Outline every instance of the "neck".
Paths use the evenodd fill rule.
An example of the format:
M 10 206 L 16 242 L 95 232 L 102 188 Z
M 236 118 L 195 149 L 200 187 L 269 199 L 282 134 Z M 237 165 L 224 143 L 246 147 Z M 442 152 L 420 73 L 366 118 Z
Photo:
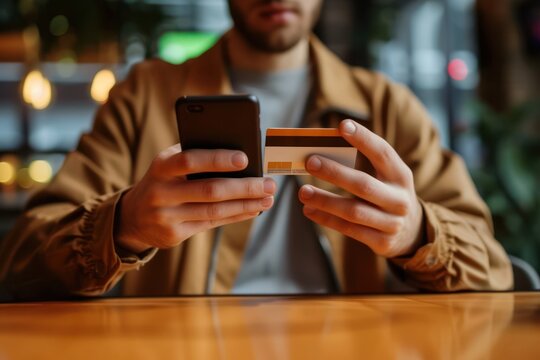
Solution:
M 308 61 L 309 44 L 307 39 L 302 39 L 292 48 L 284 52 L 274 53 L 262 51 L 257 49 L 252 46 L 234 29 L 230 31 L 227 40 L 227 49 L 229 61 L 232 67 L 240 69 L 264 72 L 268 72 L 294 69 L 304 67 Z

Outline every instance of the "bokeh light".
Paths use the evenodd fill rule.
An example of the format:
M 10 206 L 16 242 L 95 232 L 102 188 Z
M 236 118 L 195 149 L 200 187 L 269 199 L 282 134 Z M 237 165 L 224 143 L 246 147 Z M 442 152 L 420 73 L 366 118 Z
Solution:
M 466 79 L 469 73 L 469 70 L 467 64 L 461 59 L 457 59 L 457 58 L 450 61 L 448 67 L 448 72 L 451 78 L 456 81 L 462 81 Z
M 77 70 L 77 66 L 74 52 L 64 51 L 61 58 L 56 64 L 56 69 L 59 76 L 65 79 L 71 77 L 75 74 Z
M 103 103 L 107 101 L 111 88 L 115 85 L 116 79 L 112 71 L 107 69 L 103 69 L 96 73 L 91 86 L 90 92 L 91 96 L 95 101 L 99 103 Z
M 15 178 L 15 167 L 11 163 L 4 161 L 0 161 L 0 182 L 1 184 L 10 185 L 14 182 Z
M 48 79 L 44 77 L 42 73 L 38 70 L 33 70 L 28 74 L 24 80 L 23 85 L 23 100 L 27 103 L 33 106 L 35 109 L 40 110 L 47 108 L 51 101 L 52 97 L 52 88 L 50 83 Z
M 61 36 L 68 32 L 69 26 L 69 22 L 67 18 L 63 15 L 56 15 L 58 16 L 53 17 L 49 25 L 49 29 L 51 33 L 52 34 L 56 36 Z
M 36 182 L 41 183 L 47 183 L 51 180 L 53 171 L 51 165 L 47 161 L 43 160 L 36 160 L 31 162 L 28 169 L 28 173 L 31 179 Z
M 216 42 L 219 37 L 219 35 L 215 33 L 197 32 L 173 32 L 175 31 L 162 34 L 158 41 L 158 52 L 161 58 L 171 63 L 178 64 L 183 62 L 190 58 L 196 57 L 208 49 Z

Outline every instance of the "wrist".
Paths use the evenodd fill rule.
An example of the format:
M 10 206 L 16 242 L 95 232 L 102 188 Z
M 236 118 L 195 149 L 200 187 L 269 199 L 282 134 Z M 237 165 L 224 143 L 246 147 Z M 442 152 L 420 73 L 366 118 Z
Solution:
M 425 227 L 425 218 L 424 211 L 423 207 L 417 199 L 417 209 L 412 233 L 411 234 L 411 239 L 413 239 L 411 243 L 403 252 L 403 253 L 397 257 L 409 257 L 413 256 L 420 248 L 426 244 L 427 240 L 426 232 Z
M 115 245 L 127 251 L 137 254 L 139 254 L 151 248 L 151 246 L 139 240 L 133 234 L 137 233 L 132 230 L 130 231 L 131 226 L 127 215 L 122 211 L 123 207 L 125 209 L 124 205 L 127 198 L 129 196 L 130 190 L 129 190 L 123 194 L 117 205 L 115 223 L 114 227 L 113 238 Z
M 123 236 L 119 232 L 118 236 L 114 236 L 114 241 L 115 245 L 127 251 L 135 254 L 139 254 L 148 250 L 152 247 L 145 243 L 129 237 Z

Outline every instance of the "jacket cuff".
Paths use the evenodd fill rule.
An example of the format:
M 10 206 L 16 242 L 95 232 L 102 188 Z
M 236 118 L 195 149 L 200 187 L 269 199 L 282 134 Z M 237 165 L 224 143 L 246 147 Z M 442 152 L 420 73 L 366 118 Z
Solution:
M 59 247 L 51 252 L 48 261 L 50 268 L 61 277 L 64 284 L 75 294 L 88 296 L 99 295 L 111 289 L 120 279 L 125 271 L 138 268 L 150 260 L 157 250 L 153 249 L 140 255 L 119 251 L 118 253 L 114 242 L 114 231 L 115 217 L 118 203 L 125 190 L 119 192 L 105 195 L 86 201 L 72 213 L 61 220 L 57 225 L 60 230 L 55 235 L 56 240 L 52 243 L 59 243 L 71 239 L 69 247 Z M 68 261 L 59 269 L 58 258 L 64 258 Z M 77 221 L 80 215 L 81 220 Z
M 119 258 L 121 262 L 121 271 L 137 270 L 143 265 L 152 259 L 159 249 L 155 248 L 151 248 L 141 253 L 137 254 L 123 248 L 115 243 L 115 251 Z

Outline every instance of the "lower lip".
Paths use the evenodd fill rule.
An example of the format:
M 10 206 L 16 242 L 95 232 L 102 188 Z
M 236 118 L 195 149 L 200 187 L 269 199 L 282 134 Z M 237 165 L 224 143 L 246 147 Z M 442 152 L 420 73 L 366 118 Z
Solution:
M 296 17 L 296 16 L 295 12 L 291 11 L 275 11 L 277 12 L 265 13 L 267 14 L 262 14 L 262 20 L 274 25 L 286 25 L 293 21 Z

